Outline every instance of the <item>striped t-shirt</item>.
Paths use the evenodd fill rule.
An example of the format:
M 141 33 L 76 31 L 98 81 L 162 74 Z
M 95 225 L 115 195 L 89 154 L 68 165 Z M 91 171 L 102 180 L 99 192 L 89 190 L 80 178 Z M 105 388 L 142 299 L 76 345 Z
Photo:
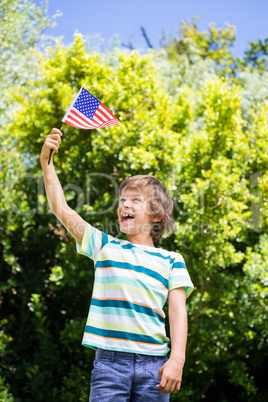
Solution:
M 165 330 L 165 315 L 163 308 L 168 296 L 168 291 L 180 287 L 185 287 L 187 298 L 193 290 L 193 285 L 189 275 L 183 258 L 179 253 L 169 252 L 163 249 L 135 244 L 115 238 L 102 232 L 88 224 L 85 231 L 81 245 L 77 243 L 77 251 L 81 254 L 85 255 L 94 260 L 95 268 L 95 277 L 91 302 L 82 343 L 84 346 L 103 349 L 152 355 L 165 355 L 169 350 L 168 346 L 169 342 Z

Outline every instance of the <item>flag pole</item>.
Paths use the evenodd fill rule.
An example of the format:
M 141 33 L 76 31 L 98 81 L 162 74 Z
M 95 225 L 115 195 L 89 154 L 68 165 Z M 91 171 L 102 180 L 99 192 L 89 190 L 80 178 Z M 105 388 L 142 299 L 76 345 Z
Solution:
M 50 152 L 48 163 L 49 166 L 51 160 L 53 149 L 51 149 Z M 63 120 L 60 124 L 59 129 L 60 130 L 63 124 Z

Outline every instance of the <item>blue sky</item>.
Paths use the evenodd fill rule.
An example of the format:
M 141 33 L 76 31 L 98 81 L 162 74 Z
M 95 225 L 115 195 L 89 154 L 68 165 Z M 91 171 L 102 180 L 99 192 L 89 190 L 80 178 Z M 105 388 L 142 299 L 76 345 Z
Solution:
M 108 40 L 118 33 L 120 42 L 132 42 L 136 48 L 147 48 L 139 27 L 144 26 L 154 48 L 158 48 L 163 29 L 168 36 L 177 34 L 182 20 L 191 20 L 193 16 L 200 15 L 199 26 L 200 30 L 206 30 L 209 23 L 214 22 L 217 27 L 223 27 L 226 22 L 236 26 L 237 40 L 232 52 L 236 56 L 241 56 L 247 47 L 249 41 L 268 37 L 268 0 L 184 0 L 94 0 L 49 0 L 49 13 L 51 17 L 58 9 L 63 13 L 57 20 L 57 28 L 48 29 L 46 33 L 56 36 L 63 36 L 65 44 L 71 42 L 76 29 L 84 35 L 99 33 L 104 40 L 104 46 L 108 45 Z

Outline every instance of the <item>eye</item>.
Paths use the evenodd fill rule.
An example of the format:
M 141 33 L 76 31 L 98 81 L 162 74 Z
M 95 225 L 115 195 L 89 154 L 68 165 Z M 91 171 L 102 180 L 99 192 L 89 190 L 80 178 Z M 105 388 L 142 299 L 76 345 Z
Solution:
M 119 202 L 122 203 L 127 199 L 124 198 L 120 198 Z
M 138 197 L 133 198 L 134 201 L 136 201 L 140 202 L 142 200 Z

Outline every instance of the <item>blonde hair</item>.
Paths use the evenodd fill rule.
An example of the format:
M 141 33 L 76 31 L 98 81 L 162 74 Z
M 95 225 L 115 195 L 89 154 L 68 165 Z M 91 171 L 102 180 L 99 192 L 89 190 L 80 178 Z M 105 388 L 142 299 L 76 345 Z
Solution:
M 127 178 L 121 184 L 119 188 L 119 198 L 123 191 L 127 189 L 135 189 L 141 192 L 145 197 L 149 204 L 150 210 L 150 215 L 154 218 L 159 218 L 159 221 L 153 222 L 150 234 L 153 239 L 160 239 L 164 233 L 169 233 L 173 232 L 175 226 L 173 218 L 173 201 L 169 195 L 167 194 L 166 189 L 163 183 L 153 175 L 138 175 Z

